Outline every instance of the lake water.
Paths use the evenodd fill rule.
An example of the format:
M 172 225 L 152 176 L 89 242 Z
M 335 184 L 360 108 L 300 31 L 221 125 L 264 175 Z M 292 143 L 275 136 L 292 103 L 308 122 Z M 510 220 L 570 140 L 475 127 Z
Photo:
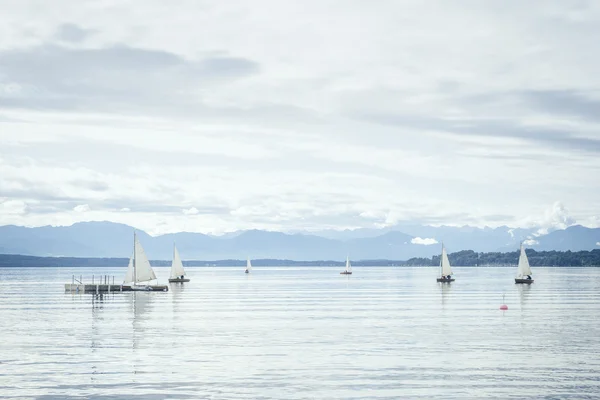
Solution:
M 436 284 L 437 268 L 355 267 L 353 276 L 338 275 L 341 268 L 256 267 L 248 276 L 240 268 L 187 268 L 191 282 L 172 286 L 166 293 L 118 293 L 100 296 L 64 293 L 64 283 L 70 283 L 72 272 L 91 281 L 91 275 L 109 274 L 121 280 L 126 268 L 94 268 L 0 269 L 0 399 L 376 399 L 409 398 L 472 399 L 489 398 L 600 399 L 600 268 L 534 268 L 534 285 L 514 285 L 514 268 L 454 268 L 457 280 L 450 285 Z M 161 283 L 166 283 L 169 268 L 154 268 Z M 508 311 L 499 310 L 504 293 Z

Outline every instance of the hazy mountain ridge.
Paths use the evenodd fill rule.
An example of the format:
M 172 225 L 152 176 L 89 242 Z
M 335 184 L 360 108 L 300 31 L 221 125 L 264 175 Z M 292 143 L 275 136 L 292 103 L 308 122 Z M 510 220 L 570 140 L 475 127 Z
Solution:
M 218 237 L 197 233 L 183 232 L 153 237 L 138 229 L 139 239 L 151 259 L 171 259 L 174 242 L 184 259 L 209 260 L 242 259 L 247 258 L 306 260 L 342 260 L 348 255 L 354 260 L 367 259 L 406 260 L 416 257 L 429 257 L 439 254 L 441 245 L 437 243 L 431 245 L 415 244 L 426 240 L 444 242 L 449 252 L 472 250 L 477 252 L 514 251 L 522 240 L 532 237 L 533 229 L 455 227 L 405 226 L 403 231 L 387 228 L 381 230 L 379 235 L 374 235 L 374 230 L 364 230 L 364 237 L 350 237 L 361 232 L 345 232 L 346 240 L 299 233 L 290 234 L 258 230 L 249 230 Z M 26 228 L 12 225 L 0 227 L 0 253 L 46 256 L 121 258 L 131 256 L 134 228 L 127 225 L 109 222 L 81 222 L 71 226 Z M 588 228 L 578 225 L 562 230 L 557 230 L 545 235 L 534 237 L 531 247 L 537 250 L 581 251 L 600 248 L 600 228 Z

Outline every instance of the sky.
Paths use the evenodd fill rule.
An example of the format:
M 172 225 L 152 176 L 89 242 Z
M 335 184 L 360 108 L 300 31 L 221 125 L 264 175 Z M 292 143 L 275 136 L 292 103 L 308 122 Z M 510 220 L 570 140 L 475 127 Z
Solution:
M 68 225 L 78 221 L 107 220 L 129 224 L 153 234 L 183 231 L 213 233 L 250 229 L 289 231 L 385 227 L 400 223 L 549 228 L 577 223 L 592 227 L 600 226 L 600 53 L 595 51 L 600 35 L 600 1 L 571 1 L 383 0 L 372 2 L 353 0 L 254 1 L 130 0 L 79 1 L 0 0 L 0 225 Z

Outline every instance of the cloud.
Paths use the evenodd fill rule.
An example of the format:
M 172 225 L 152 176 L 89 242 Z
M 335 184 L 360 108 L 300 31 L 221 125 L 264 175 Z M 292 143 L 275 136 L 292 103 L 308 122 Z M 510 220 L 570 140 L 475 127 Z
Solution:
M 174 112 L 178 109 L 191 109 L 197 91 L 239 78 L 256 74 L 259 70 L 258 63 L 243 58 L 223 55 L 205 55 L 197 60 L 187 59 L 173 52 L 133 47 L 123 44 L 97 48 L 76 48 L 46 43 L 35 47 L 0 51 L 0 74 L 8 84 L 20 88 L 13 96 L 6 94 L 0 98 L 0 106 L 16 108 L 78 111 L 91 110 L 139 112 Z M 201 101 L 194 107 L 197 113 L 203 106 Z
M 600 172 L 600 122 L 597 116 L 600 56 L 592 51 L 600 34 L 600 10 L 591 2 L 506 3 L 501 6 L 461 1 L 455 3 L 381 2 L 374 6 L 355 1 L 312 2 L 298 6 L 267 0 L 263 8 L 242 2 L 184 2 L 176 7 L 153 0 L 132 7 L 128 2 L 103 7 L 85 2 L 32 2 L 25 0 L 15 3 L 0 19 L 0 194 L 15 203 L 17 212 L 0 214 L 0 222 L 33 225 L 68 224 L 78 220 L 114 220 L 156 232 L 197 231 L 213 232 L 252 228 L 291 231 L 388 227 L 408 222 L 417 224 L 534 227 L 546 232 L 575 222 L 598 226 L 599 189 L 592 184 Z M 559 199 L 570 211 L 552 208 L 546 216 L 547 199 Z M 88 204 L 90 211 L 75 214 L 73 207 Z
M 196 215 L 200 212 L 199 211 L 196 207 L 192 207 L 188 209 L 183 209 L 182 212 L 185 215 Z
M 130 208 L 124 207 L 126 208 L 121 208 L 120 211 L 123 212 L 130 212 L 131 210 Z
M 536 240 L 532 239 L 528 239 L 523 241 L 523 244 L 527 246 L 534 246 L 539 244 L 540 243 Z
M 416 237 L 410 240 L 412 244 L 425 245 L 431 245 L 436 244 L 439 242 L 434 238 L 424 238 Z
M 90 207 L 88 204 L 84 204 L 82 205 L 78 205 L 73 208 L 73 211 L 77 212 L 82 213 L 90 211 Z
M 597 91 L 569 90 L 544 90 L 540 91 L 530 91 L 523 94 L 529 101 L 541 110 L 550 114 L 556 114 L 592 120 L 596 121 L 600 121 L 600 117 L 597 111 L 600 107 L 600 98 Z
M 19 200 L 14 200 L 6 198 L 0 198 L 0 216 L 6 216 L 11 215 L 20 216 L 28 213 L 29 207 L 27 203 L 23 201 Z
M 535 235 L 538 236 L 546 234 L 553 230 L 560 229 L 564 229 L 575 224 L 576 223 L 575 219 L 570 216 L 568 210 L 562 202 L 558 201 L 545 210 L 543 218 L 536 222 L 536 226 L 540 227 Z
M 599 246 L 600 246 L 600 242 L 597 242 L 596 245 Z
M 84 29 L 77 25 L 72 23 L 67 23 L 60 25 L 57 29 L 55 36 L 57 40 L 66 42 L 77 43 L 82 41 L 89 36 L 95 32 L 94 30 Z

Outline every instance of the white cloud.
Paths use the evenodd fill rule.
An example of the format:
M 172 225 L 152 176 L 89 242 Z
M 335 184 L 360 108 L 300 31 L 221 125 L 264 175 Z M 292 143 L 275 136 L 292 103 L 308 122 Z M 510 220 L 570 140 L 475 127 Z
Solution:
M 593 183 L 600 168 L 600 121 L 597 117 L 600 58 L 592 49 L 600 32 L 599 5 L 557 1 L 495 5 L 466 2 L 381 2 L 374 6 L 355 1 L 305 2 L 301 5 L 263 0 L 260 7 L 246 2 L 207 1 L 202 7 L 191 1 L 174 8 L 158 0 L 136 3 L 136 26 L 127 23 L 133 6 L 126 2 L 107 8 L 73 1 L 37 2 L 22 0 L 0 14 L 0 193 L 14 204 L 14 212 L 1 212 L 0 224 L 67 224 L 84 219 L 114 220 L 157 232 L 190 231 L 219 232 L 238 229 L 311 230 L 390 226 L 405 221 L 455 225 L 538 226 L 541 233 L 579 223 L 600 226 L 595 214 L 600 207 L 600 193 Z M 549 199 L 560 199 L 571 211 L 558 202 L 544 213 Z M 86 212 L 72 213 L 75 206 L 88 204 Z
M 11 200 L 7 198 L 0 198 L 0 218 L 8 216 L 21 216 L 27 213 L 29 209 L 28 205 L 26 202 L 19 200 Z
M 544 211 L 544 217 L 531 221 L 531 224 L 539 228 L 535 235 L 538 236 L 546 234 L 553 230 L 564 229 L 575 224 L 576 223 L 575 219 L 570 216 L 568 210 L 562 202 L 556 201 Z
M 78 205 L 73 208 L 74 211 L 77 212 L 82 213 L 90 211 L 90 206 L 87 204 L 81 204 L 83 205 Z
M 532 239 L 528 239 L 523 241 L 523 244 L 527 246 L 534 246 L 539 244 L 539 241 Z
M 183 214 L 188 215 L 195 215 L 199 213 L 199 211 L 196 207 L 192 207 L 188 209 L 183 209 L 182 212 Z
M 439 242 L 434 238 L 424 238 L 416 237 L 410 240 L 412 244 L 425 245 L 431 245 L 436 244 Z
M 597 242 L 596 245 L 599 246 L 600 246 L 600 242 Z
M 126 208 L 121 208 L 120 211 L 123 212 L 130 212 L 131 210 L 130 208 L 124 207 Z

